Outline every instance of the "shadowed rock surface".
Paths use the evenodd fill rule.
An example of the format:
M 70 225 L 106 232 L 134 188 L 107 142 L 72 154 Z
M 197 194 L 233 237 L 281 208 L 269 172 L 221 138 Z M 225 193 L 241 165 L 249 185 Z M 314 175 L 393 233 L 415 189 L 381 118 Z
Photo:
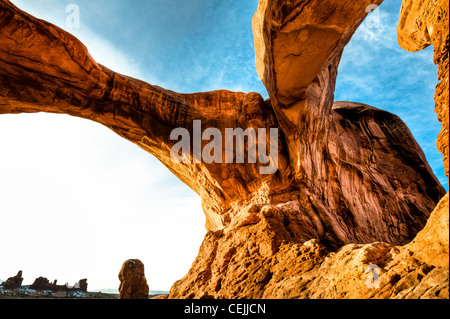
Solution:
M 365 261 L 376 262 L 388 272 L 391 268 L 406 277 L 418 265 L 425 265 L 419 279 L 408 281 L 414 287 L 432 271 L 429 264 L 413 257 L 394 263 L 403 250 L 395 246 L 408 244 L 425 225 L 430 214 L 445 193 L 429 166 L 421 149 L 404 123 L 395 115 L 360 103 L 334 102 L 334 90 L 339 62 L 343 49 L 367 14 L 368 1 L 341 1 L 261 0 L 253 21 L 257 70 L 269 92 L 270 100 L 264 101 L 259 94 L 222 91 L 187 94 L 179 94 L 114 72 L 95 62 L 81 43 L 67 32 L 25 13 L 6 0 L 0 2 L 0 114 L 41 112 L 64 113 L 98 122 L 152 154 L 201 197 L 208 232 L 190 272 L 172 287 L 170 298 L 245 297 L 308 297 L 324 298 L 365 296 L 382 298 L 399 296 L 392 279 L 386 293 L 343 293 L 358 276 L 349 280 L 351 273 L 340 269 L 348 264 L 364 272 Z M 172 129 L 186 127 L 193 136 L 193 120 L 201 120 L 203 128 L 218 128 L 224 136 L 225 128 L 279 128 L 277 174 L 261 175 L 258 168 L 263 164 L 173 163 L 170 159 L 170 151 L 175 142 L 170 140 Z M 448 87 L 448 58 L 446 71 L 440 72 L 443 85 Z M 332 278 L 336 278 L 322 286 L 311 278 Z M 448 47 L 448 29 L 442 28 L 440 40 L 446 37 Z M 402 10 L 406 20 L 417 11 Z M 448 22 L 448 7 L 439 11 Z M 337 292 L 325 292 L 330 283 Z M 441 101 L 441 94 L 437 93 L 437 103 Z M 289 289 L 289 281 L 296 283 Z

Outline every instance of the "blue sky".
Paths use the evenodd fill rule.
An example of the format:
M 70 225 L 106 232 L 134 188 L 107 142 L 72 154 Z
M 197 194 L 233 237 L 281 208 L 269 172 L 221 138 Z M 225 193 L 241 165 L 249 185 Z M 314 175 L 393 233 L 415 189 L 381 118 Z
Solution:
M 8 263 L 2 263 L 0 278 L 15 275 L 20 268 L 24 271 L 25 285 L 40 275 L 70 283 L 87 276 L 90 289 L 117 288 L 119 267 L 127 258 L 139 258 L 144 262 L 151 290 L 168 290 L 173 282 L 185 275 L 196 256 L 205 232 L 203 215 L 199 198 L 155 159 L 137 147 L 96 123 L 63 115 L 35 114 L 31 115 L 5 115 L 0 117 L 0 136 L 9 136 L 0 140 L 0 194 L 5 197 L 0 201 L 0 225 L 20 225 L 21 235 L 14 245 L 2 247 L 2 256 Z M 248 92 L 255 91 L 267 98 L 267 92 L 256 74 L 251 19 L 257 7 L 257 0 L 132 0 L 12 0 L 15 4 L 29 13 L 58 25 L 77 36 L 87 47 L 97 61 L 114 70 L 178 92 L 196 92 L 223 89 Z M 418 53 L 408 53 L 397 45 L 396 27 L 401 0 L 386 0 L 377 13 L 381 23 L 363 25 L 345 50 L 338 76 L 336 99 L 366 103 L 399 115 L 404 120 L 423 149 L 431 166 L 442 183 L 446 183 L 441 155 L 436 149 L 436 139 L 441 127 L 434 112 L 434 88 L 437 83 L 437 68 L 432 61 L 432 47 Z M 80 29 L 68 29 L 66 8 L 71 3 L 80 7 Z M 2 227 L 3 238 L 18 238 L 14 228 Z

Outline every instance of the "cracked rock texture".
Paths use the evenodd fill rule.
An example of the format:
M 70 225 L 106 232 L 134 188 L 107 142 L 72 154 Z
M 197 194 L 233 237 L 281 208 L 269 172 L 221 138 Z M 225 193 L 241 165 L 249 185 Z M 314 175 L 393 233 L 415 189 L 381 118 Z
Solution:
M 439 209 L 434 211 L 430 220 L 436 220 L 436 225 L 423 229 L 432 212 L 445 193 L 429 166 L 423 153 L 407 127 L 397 116 L 364 104 L 334 101 L 334 89 L 339 61 L 345 46 L 368 12 L 367 7 L 374 1 L 348 0 L 261 0 L 253 21 L 257 71 L 268 90 L 271 99 L 266 101 L 257 93 L 230 92 L 225 90 L 190 94 L 180 94 L 114 72 L 94 61 L 83 44 L 73 36 L 48 22 L 34 18 L 6 0 L 0 0 L 0 114 L 44 112 L 63 113 L 95 121 L 104 125 L 157 158 L 201 197 L 208 232 L 189 273 L 171 288 L 170 298 L 332 298 L 445 297 L 445 270 L 448 284 L 448 263 L 438 260 L 448 242 L 435 246 L 426 244 L 438 239 L 447 215 Z M 225 128 L 278 128 L 278 171 L 271 175 L 261 175 L 259 169 L 263 164 L 237 163 L 173 163 L 169 152 L 176 141 L 170 141 L 171 130 L 183 126 L 194 136 L 194 120 L 202 120 L 202 129 L 218 128 L 224 137 Z M 402 9 L 399 35 L 411 46 L 423 32 L 412 32 L 420 18 L 448 20 L 448 4 L 429 0 L 414 10 Z M 440 69 L 441 84 L 436 93 L 437 111 L 445 127 L 445 95 L 440 88 L 448 87 L 448 55 L 448 29 L 439 23 L 432 36 Z M 381 288 L 366 288 L 367 266 L 373 264 L 379 267 Z M 270 148 L 268 135 L 265 141 L 258 141 L 258 147 Z M 447 131 L 443 130 L 439 139 L 448 139 L 448 115 Z M 250 149 L 247 140 L 243 149 Z

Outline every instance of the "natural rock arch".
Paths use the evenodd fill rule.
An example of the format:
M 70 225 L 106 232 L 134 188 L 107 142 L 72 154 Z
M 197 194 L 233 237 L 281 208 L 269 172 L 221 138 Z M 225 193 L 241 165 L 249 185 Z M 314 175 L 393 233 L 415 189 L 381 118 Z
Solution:
M 304 11 L 294 2 L 280 12 L 278 4 L 261 2 L 254 19 L 255 41 L 265 43 L 257 46 L 257 57 L 270 54 L 279 46 L 286 50 L 271 59 L 264 56 L 265 74 L 258 68 L 269 90 L 272 102 L 264 101 L 259 94 L 222 91 L 191 94 L 179 94 L 116 73 L 96 63 L 89 55 L 87 50 L 76 38 L 47 22 L 33 18 L 6 1 L 1 4 L 2 38 L 1 95 L 0 113 L 38 112 L 42 111 L 64 113 L 97 121 L 154 155 L 178 177 L 201 196 L 209 230 L 226 228 L 244 205 L 268 203 L 276 204 L 299 199 L 310 212 L 315 213 L 331 237 L 339 243 L 382 241 L 405 244 L 424 225 L 429 213 L 444 193 L 427 164 L 424 155 L 406 127 L 398 118 L 383 111 L 352 103 L 333 105 L 333 90 L 339 58 L 345 45 L 367 13 L 365 0 L 349 7 L 333 1 L 310 6 L 313 11 Z M 260 175 L 257 164 L 173 164 L 170 159 L 170 150 L 175 142 L 169 140 L 172 129 L 184 127 L 192 131 L 192 123 L 196 118 L 202 120 L 203 127 L 232 128 L 266 128 L 277 127 L 281 129 L 278 173 L 265 177 Z M 284 62 L 303 68 L 309 65 L 308 72 L 315 75 L 309 84 L 302 84 L 303 90 L 287 87 L 298 83 L 282 83 L 271 76 L 292 78 L 277 67 Z M 300 50 L 310 42 L 323 38 L 322 30 L 332 29 L 333 37 L 326 44 L 331 47 L 318 57 L 314 54 L 295 56 L 292 52 Z M 286 98 L 277 99 L 277 90 L 298 92 L 291 97 L 294 102 L 286 106 Z M 317 237 L 322 230 L 310 224 L 307 229 Z M 392 229 L 388 227 L 394 217 L 403 226 Z M 304 32 L 305 41 L 290 41 Z M 298 12 L 294 20 L 291 12 Z M 257 66 L 264 63 L 257 58 Z M 370 226 L 376 222 L 378 230 Z M 267 28 L 259 34 L 258 28 Z M 392 131 L 403 132 L 393 136 Z M 371 145 L 376 138 L 378 145 Z M 298 25 L 301 20 L 306 26 Z
M 187 94 L 176 93 L 114 72 L 94 61 L 81 43 L 68 33 L 44 21 L 34 18 L 5 0 L 0 3 L 0 113 L 44 112 L 63 113 L 97 121 L 152 154 L 201 197 L 207 221 L 208 238 L 221 238 L 244 226 L 268 223 L 268 246 L 258 248 L 261 255 L 272 256 L 278 252 L 283 241 L 303 243 L 311 239 L 318 239 L 329 248 L 335 249 L 345 244 L 381 241 L 391 244 L 406 244 L 423 228 L 431 211 L 445 193 L 427 163 L 423 153 L 404 123 L 393 114 L 365 105 L 348 102 L 332 103 L 338 64 L 344 47 L 366 15 L 371 1 L 353 1 L 317 0 L 306 2 L 298 0 L 261 0 L 253 21 L 256 49 L 257 70 L 269 92 L 270 100 L 264 101 L 259 94 L 222 91 Z M 170 159 L 170 150 L 175 143 L 169 139 L 173 128 L 184 127 L 192 133 L 194 120 L 201 120 L 204 128 L 215 127 L 223 131 L 227 128 L 279 128 L 279 161 L 277 174 L 265 176 L 259 174 L 259 164 L 174 164 Z M 267 272 L 260 281 L 267 284 L 272 277 Z M 218 293 L 223 285 L 219 282 L 213 289 Z M 311 49 L 316 42 L 320 43 L 320 50 Z

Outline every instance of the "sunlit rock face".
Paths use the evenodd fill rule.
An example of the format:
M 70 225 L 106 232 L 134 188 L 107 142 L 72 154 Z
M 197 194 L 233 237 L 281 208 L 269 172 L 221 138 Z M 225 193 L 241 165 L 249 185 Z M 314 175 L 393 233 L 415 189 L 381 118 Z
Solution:
M 253 21 L 257 70 L 271 97 L 266 102 L 259 94 L 222 91 L 187 94 L 176 93 L 114 72 L 95 62 L 84 45 L 65 31 L 25 13 L 7 1 L 0 1 L 0 114 L 43 112 L 65 113 L 99 122 L 153 155 L 201 197 L 208 232 L 189 273 L 171 288 L 171 298 L 264 298 L 395 297 L 405 287 L 415 287 L 428 274 L 436 275 L 425 257 L 416 257 L 403 248 L 394 246 L 408 244 L 425 225 L 432 211 L 445 193 L 428 164 L 422 151 L 407 127 L 397 116 L 364 104 L 334 101 L 334 88 L 341 53 L 368 12 L 369 1 L 279 1 L 261 0 Z M 218 160 L 210 163 L 200 160 L 196 149 L 204 150 L 211 143 L 207 138 L 195 143 L 195 136 L 215 128 L 221 137 L 230 129 L 278 129 L 278 137 L 243 141 L 244 163 L 238 163 L 238 149 L 232 149 L 233 160 L 229 164 L 225 159 L 229 145 L 223 142 Z M 386 292 L 366 292 L 364 282 L 353 283 L 362 290 L 350 293 L 344 292 L 352 287 L 345 266 L 360 272 L 353 280 L 363 280 L 365 267 L 371 264 L 392 275 L 384 284 Z M 174 163 L 171 151 L 178 143 L 170 137 L 178 127 L 188 131 L 190 153 L 184 162 Z M 262 159 L 251 162 L 248 155 L 253 146 L 277 154 L 276 169 L 272 174 L 261 174 Z M 405 285 L 398 280 L 397 269 L 400 276 L 411 274 L 417 265 L 424 269 Z M 331 281 L 326 286 L 312 279 L 321 276 Z M 405 264 L 398 263 L 400 256 L 409 256 Z M 200 131 L 195 125 L 201 120 Z

